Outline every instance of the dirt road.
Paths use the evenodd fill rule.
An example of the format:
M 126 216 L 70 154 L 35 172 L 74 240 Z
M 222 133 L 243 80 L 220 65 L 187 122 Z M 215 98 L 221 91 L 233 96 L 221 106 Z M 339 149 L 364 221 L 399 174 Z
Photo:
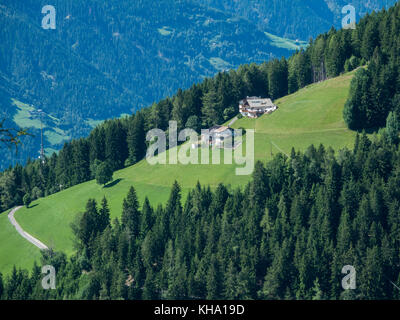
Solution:
M 40 241 L 24 231 L 15 219 L 14 215 L 16 211 L 17 211 L 23 206 L 19 206 L 10 211 L 9 215 L 8 213 L 8 218 L 10 222 L 16 229 L 19 234 L 28 241 L 37 247 L 42 250 L 47 250 L 48 248 L 47 246 Z

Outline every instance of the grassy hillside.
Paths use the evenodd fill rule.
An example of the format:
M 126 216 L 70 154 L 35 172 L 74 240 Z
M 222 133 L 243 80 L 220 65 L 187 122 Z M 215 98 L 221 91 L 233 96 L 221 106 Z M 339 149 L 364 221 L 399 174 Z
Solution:
M 234 125 L 235 128 L 243 127 L 255 129 L 256 134 L 255 147 L 256 159 L 262 159 L 271 155 L 271 148 L 273 153 L 282 152 L 289 154 L 292 147 L 300 150 L 304 150 L 311 144 L 318 145 L 322 143 L 326 146 L 331 146 L 336 149 L 346 146 L 351 147 L 354 139 L 355 133 L 347 129 L 342 116 L 343 107 L 347 97 L 349 85 L 354 72 L 323 82 L 311 85 L 293 94 L 282 98 L 276 101 L 279 110 L 270 115 L 266 115 L 258 119 L 253 119 L 243 118 L 237 121 Z
M 197 181 L 214 187 L 221 182 L 235 186 L 244 185 L 251 177 L 235 175 L 235 165 L 164 165 L 150 166 L 145 160 L 133 166 L 114 173 L 115 182 L 106 188 L 99 187 L 93 180 L 34 202 L 30 209 L 23 208 L 15 214 L 17 220 L 25 230 L 46 244 L 69 253 L 73 253 L 70 225 L 76 213 L 83 210 L 89 197 L 99 200 L 105 195 L 109 201 L 112 218 L 119 217 L 123 200 L 132 184 L 136 188 L 141 204 L 146 194 L 154 205 L 167 202 L 170 185 L 176 180 L 182 185 L 184 197 L 189 188 L 193 187 Z M 345 146 L 352 147 L 355 133 L 346 129 L 342 116 L 343 107 L 347 97 L 352 74 L 347 74 L 340 77 L 309 86 L 293 94 L 276 101 L 280 109 L 270 115 L 265 115 L 257 120 L 244 118 L 237 121 L 233 127 L 255 128 L 256 132 L 255 137 L 255 157 L 259 160 L 268 160 L 273 153 L 283 152 L 289 154 L 292 147 L 304 151 L 310 144 L 319 145 L 320 143 L 338 149 Z M 29 244 L 25 246 L 21 245 L 11 253 L 8 247 L 9 240 L 19 237 L 6 228 L 7 220 L 3 213 L 0 217 L 0 230 L 7 230 L 7 235 L 1 231 L 0 262 L 0 271 L 6 272 L 13 263 L 25 267 L 29 266 L 37 255 L 31 255 Z M 15 241 L 16 245 L 21 241 Z
M 35 246 L 31 244 L 19 235 L 9 221 L 6 212 L 1 214 L 0 215 L 0 272 L 7 275 L 12 270 L 13 266 L 22 267 L 31 269 L 35 260 L 39 262 L 40 252 Z
M 306 48 L 309 44 L 305 41 L 298 40 L 300 41 L 298 41 L 290 39 L 280 37 L 267 32 L 264 32 L 267 36 L 272 42 L 275 46 L 288 49 L 291 50 L 299 50 L 302 48 Z
M 149 1 L 111 0 L 106 1 L 90 0 L 82 2 L 67 0 L 55 0 L 51 3 L 57 10 L 56 29 L 50 32 L 41 28 L 41 8 L 48 3 L 43 0 L 25 0 L 22 4 L 17 1 L 1 1 L 0 10 L 1 23 L 0 34 L 0 88 L 7 95 L 7 99 L 0 98 L 0 103 L 11 103 L 11 98 L 17 100 L 17 106 L 1 106 L 0 116 L 6 110 L 5 118 L 13 120 L 12 126 L 19 125 L 29 129 L 37 138 L 29 137 L 19 155 L 23 163 L 29 158 L 37 158 L 40 145 L 40 123 L 31 117 L 28 111 L 42 109 L 50 117 L 45 117 L 45 144 L 47 151 L 60 150 L 63 141 L 88 135 L 96 122 L 129 114 L 167 96 L 171 96 L 180 88 L 185 89 L 222 70 L 233 69 L 250 62 L 261 63 L 274 57 L 289 56 L 295 49 L 283 46 L 279 37 L 272 39 L 256 28 L 252 21 L 237 18 L 225 12 L 201 6 L 190 0 L 174 1 L 167 0 Z M 0 156 L 0 170 L 6 169 L 15 158 Z

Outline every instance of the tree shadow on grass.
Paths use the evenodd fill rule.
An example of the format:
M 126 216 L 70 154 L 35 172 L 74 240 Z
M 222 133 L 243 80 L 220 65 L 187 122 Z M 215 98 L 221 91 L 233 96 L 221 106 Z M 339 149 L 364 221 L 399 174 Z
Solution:
M 123 180 L 122 178 L 118 179 L 117 179 L 108 184 L 103 187 L 104 188 L 109 188 L 113 187 L 119 183 L 119 182 Z
M 28 209 L 31 209 L 39 205 L 37 204 L 33 204 L 35 205 L 30 205 L 26 208 Z

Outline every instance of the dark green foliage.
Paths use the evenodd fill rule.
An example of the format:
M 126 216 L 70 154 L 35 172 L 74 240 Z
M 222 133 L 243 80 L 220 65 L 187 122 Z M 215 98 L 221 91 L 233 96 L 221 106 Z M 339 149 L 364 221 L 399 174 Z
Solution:
M 0 209 L 4 210 L 21 203 L 24 195 L 37 187 L 42 194 L 48 195 L 82 182 L 95 178 L 97 166 L 108 159 L 115 170 L 127 165 L 133 165 L 144 157 L 146 150 L 145 134 L 149 129 L 158 128 L 166 131 L 169 120 L 176 120 L 180 129 L 188 125 L 196 129 L 208 127 L 214 124 L 220 124 L 236 113 L 239 100 L 252 95 L 277 98 L 297 90 L 310 83 L 320 81 L 369 62 L 368 67 L 357 71 L 352 83 L 349 98 L 344 109 L 344 118 L 349 128 L 358 130 L 384 127 L 390 110 L 400 114 L 400 96 L 398 82 L 398 37 L 400 33 L 394 20 L 399 11 L 400 5 L 387 10 L 361 19 L 355 30 L 331 30 L 312 41 L 307 49 L 297 52 L 288 59 L 275 59 L 259 65 L 253 64 L 240 66 L 236 71 L 221 72 L 213 78 L 206 78 L 202 83 L 195 85 L 186 90 L 178 90 L 174 96 L 162 100 L 129 117 L 117 120 L 109 120 L 95 128 L 87 139 L 75 140 L 65 144 L 59 154 L 49 157 L 44 164 L 37 161 L 29 161 L 24 168 L 18 165 L 0 174 Z M 380 48 L 375 48 L 368 57 L 362 55 L 371 50 L 361 50 L 364 38 L 374 44 L 374 32 L 365 37 L 367 25 L 375 25 L 378 21 Z
M 261 30 L 274 33 L 280 36 L 295 39 L 307 40 L 323 32 L 332 26 L 341 27 L 343 15 L 340 14 L 342 7 L 348 3 L 335 0 L 322 0 L 302 1 L 280 0 L 243 0 L 239 1 L 221 0 L 196 0 L 196 2 L 251 20 Z M 368 12 L 381 10 L 383 6 L 387 7 L 396 3 L 396 0 L 354 0 L 350 3 L 355 7 L 357 20 Z
M 97 183 L 101 185 L 105 185 L 113 179 L 113 169 L 111 165 L 110 165 L 108 161 L 105 161 L 97 166 L 96 171 L 96 179 Z
M 135 189 L 131 187 L 127 196 L 128 197 L 124 199 L 123 203 L 122 218 L 121 216 L 122 225 L 129 230 L 131 236 L 136 237 L 139 235 L 140 229 L 140 216 L 141 214 L 139 210 L 139 206 Z
M 127 139 L 129 154 L 128 161 L 129 159 L 129 164 L 134 164 L 138 162 L 145 156 L 146 152 L 146 145 L 145 138 L 146 140 L 145 125 L 144 118 L 141 112 L 137 112 L 133 120 L 130 124 L 128 130 Z
M 197 4 L 190 0 L 178 1 L 158 0 L 156 4 L 149 1 L 112 0 L 106 1 L 89 0 L 80 4 L 72 0 L 53 0 L 57 13 L 56 30 L 43 30 L 40 25 L 42 17 L 41 10 L 45 3 L 32 0 L 26 0 L 23 5 L 7 0 L 1 6 L 2 26 L 0 30 L 1 55 L 0 70 L 2 75 L 0 119 L 10 118 L 7 128 L 17 127 L 12 120 L 17 108 L 11 104 L 11 97 L 45 111 L 59 120 L 45 116 L 45 124 L 51 133 L 57 133 L 56 128 L 65 131 L 65 140 L 61 143 L 53 142 L 45 136 L 45 146 L 60 149 L 69 136 L 76 138 L 88 135 L 91 129 L 91 120 L 103 120 L 131 113 L 175 92 L 179 88 L 188 88 L 193 84 L 222 70 L 234 68 L 248 61 L 260 63 L 273 57 L 288 56 L 292 50 L 274 46 L 268 36 L 256 29 L 252 21 L 237 19 L 234 15 Z M 40 130 L 29 128 L 35 136 L 25 140 L 20 155 L 24 162 L 29 157 L 36 157 L 40 142 Z M 0 157 L 0 169 L 4 171 L 15 159 L 14 152 L 7 153 L 6 157 Z M 184 102 L 184 106 L 191 114 L 193 105 Z M 186 119 L 180 125 L 185 125 Z
M 200 133 L 201 127 L 201 123 L 196 115 L 194 115 L 189 117 L 186 123 L 186 128 L 192 129 L 199 133 Z
M 110 226 L 108 205 L 105 199 L 99 209 L 94 200 L 88 200 L 85 212 L 78 216 L 73 228 L 78 250 L 70 259 L 54 251 L 44 252 L 43 261 L 57 266 L 59 288 L 47 294 L 37 288 L 38 270 L 36 265 L 31 273 L 15 269 L 4 279 L 2 299 L 50 298 L 55 299 L 135 299 L 166 298 L 217 299 L 392 299 L 400 297 L 393 285 L 399 286 L 400 211 L 400 153 L 392 138 L 396 121 L 392 112 L 385 136 L 370 141 L 365 133 L 357 136 L 354 151 L 342 150 L 336 156 L 331 149 L 310 147 L 303 153 L 292 151 L 290 158 L 278 153 L 268 164 L 257 163 L 252 181 L 241 189 L 233 190 L 221 184 L 215 191 L 197 184 L 182 205 L 180 185 L 174 182 L 168 203 L 154 210 L 146 200 L 140 211 L 135 190 L 131 189 L 123 203 L 121 224 L 117 220 Z M 143 122 L 137 115 L 119 120 L 108 121 L 96 129 L 86 141 L 74 141 L 65 145 L 59 155 L 54 155 L 43 164 L 37 161 L 28 163 L 26 167 L 18 165 L 0 174 L 0 199 L 2 208 L 8 208 L 22 201 L 23 196 L 37 187 L 41 191 L 51 193 L 89 178 L 91 168 L 97 168 L 108 159 L 118 168 L 139 149 L 135 147 L 136 127 L 146 129 L 166 126 L 169 119 L 176 119 L 182 127 L 193 115 L 207 124 L 214 123 L 213 117 L 223 119 L 225 110 L 236 104 L 238 99 L 250 94 L 278 97 L 311 81 L 318 81 L 343 71 L 345 61 L 353 56 L 369 61 L 368 69 L 359 70 L 354 79 L 344 116 L 350 127 L 357 128 L 384 126 L 390 110 L 398 111 L 400 99 L 396 83 L 397 31 L 383 32 L 400 10 L 398 5 L 389 11 L 366 17 L 354 31 L 332 31 L 317 38 L 309 48 L 288 59 L 277 60 L 258 66 L 243 66 L 236 71 L 226 72 L 143 110 Z M 344 292 L 341 287 L 343 265 L 353 265 L 357 271 L 357 290 Z M 378 39 L 369 24 L 373 24 L 382 17 L 382 30 Z M 373 48 L 376 40 L 381 43 L 381 49 Z M 89 163 L 81 156 L 90 153 Z M 128 135 L 132 143 L 127 147 Z
M 369 61 L 368 69 L 358 72 L 352 81 L 350 94 L 344 110 L 344 118 L 349 128 L 354 129 L 374 129 L 386 126 L 386 120 L 390 112 L 396 110 L 399 91 L 398 83 L 399 57 L 400 53 L 397 49 L 399 40 L 399 33 L 395 24 L 400 9 L 399 5 L 394 5 L 390 10 L 372 14 L 363 19 L 352 33 L 352 57 L 346 61 L 345 69 L 350 70 L 354 68 L 357 64 L 357 60 Z
M 31 197 L 29 193 L 28 193 L 24 195 L 23 200 L 24 205 L 28 208 L 31 202 Z
M 390 112 L 387 119 L 386 124 L 386 132 L 388 136 L 389 142 L 397 144 L 399 140 L 400 124 L 400 118 L 396 112 Z
M 276 99 L 285 95 L 288 93 L 288 65 L 286 59 L 282 58 L 281 60 L 276 60 L 278 59 L 272 61 L 269 67 L 269 93 L 272 99 Z
M 344 66 L 344 70 L 345 72 L 349 72 L 357 68 L 360 64 L 359 59 L 355 56 L 354 55 L 350 57 L 352 58 L 347 59 Z
M 354 130 L 363 128 L 363 124 L 367 123 L 367 116 L 366 111 L 369 106 L 372 97 L 369 93 L 369 89 L 371 84 L 371 80 L 369 71 L 364 69 L 359 69 L 356 73 L 351 83 L 349 99 L 346 103 L 344 108 L 343 115 L 345 121 L 349 128 Z
M 110 226 L 107 202 L 104 198 L 99 209 L 94 200 L 89 200 L 84 213 L 78 216 L 73 228 L 78 244 L 76 253 L 68 260 L 63 254 L 51 251 L 44 252 L 43 263 L 56 265 L 58 286 L 55 292 L 44 292 L 36 285 L 40 275 L 36 265 L 31 275 L 16 268 L 4 281 L 3 299 L 67 299 L 316 299 L 398 299 L 398 292 L 394 285 L 400 286 L 399 277 L 400 222 L 398 213 L 400 208 L 400 154 L 398 148 L 384 137 L 370 141 L 365 134 L 357 137 L 354 151 L 343 150 L 336 156 L 330 149 L 310 147 L 303 153 L 293 151 L 289 159 L 279 154 L 268 164 L 257 163 L 251 182 L 242 189 L 232 190 L 221 184 L 213 191 L 198 184 L 188 195 L 182 207 L 180 186 L 174 182 L 167 204 L 154 210 L 146 199 L 140 211 L 135 191 L 132 187 L 122 205 L 122 225 L 117 220 Z M 357 273 L 355 290 L 344 291 L 341 286 L 344 265 L 353 265 Z
M 210 91 L 204 95 L 203 100 L 203 106 L 202 110 L 203 118 L 203 124 L 206 128 L 223 122 L 222 112 L 223 108 L 221 97 L 216 91 L 214 87 L 211 87 Z

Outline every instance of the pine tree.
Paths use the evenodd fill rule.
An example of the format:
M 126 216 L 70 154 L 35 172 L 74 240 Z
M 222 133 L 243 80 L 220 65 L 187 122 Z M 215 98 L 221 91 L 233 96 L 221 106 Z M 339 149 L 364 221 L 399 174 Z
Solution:
M 203 99 L 203 106 L 202 110 L 203 118 L 203 124 L 208 127 L 218 124 L 223 122 L 223 107 L 221 97 L 217 93 L 216 89 L 215 89 L 213 83 L 208 92 L 204 94 Z
M 110 224 L 110 211 L 108 205 L 107 199 L 104 196 L 101 203 L 101 207 L 99 210 L 99 231 L 101 232 L 105 230 Z
M 188 111 L 185 104 L 184 103 L 184 95 L 182 89 L 178 89 L 178 93 L 174 96 L 172 104 L 173 106 L 171 113 L 172 119 L 176 121 L 177 121 L 179 129 L 183 128 L 187 120 L 188 116 Z
M 319 281 L 318 276 L 314 281 L 314 285 L 312 289 L 312 300 L 324 300 L 323 291 L 322 293 L 319 283 Z
M 126 132 L 122 125 L 119 121 L 112 120 L 105 123 L 105 155 L 113 170 L 117 170 L 123 168 L 125 161 L 128 156 L 128 149 L 126 144 L 127 138 Z
M 181 202 L 181 189 L 176 180 L 173 185 L 171 190 L 169 199 L 166 207 L 165 214 L 163 218 L 163 223 L 166 228 L 169 228 L 165 231 L 167 231 L 166 238 L 175 235 L 180 229 L 182 223 L 181 216 L 182 211 Z
M 146 197 L 143 204 L 141 219 L 140 226 L 140 230 L 141 238 L 143 239 L 152 228 L 154 224 L 154 214 L 153 209 L 150 204 L 149 199 Z
M 282 57 L 281 61 L 276 59 L 271 62 L 268 75 L 269 81 L 269 93 L 272 99 L 276 99 L 285 95 L 288 93 L 288 65 L 286 59 Z
M 223 298 L 229 300 L 233 300 L 237 299 L 237 278 L 236 274 L 237 272 L 232 261 L 230 261 L 229 264 L 227 272 L 224 278 L 225 280 L 223 287 Z
M 146 140 L 145 125 L 145 121 L 143 116 L 141 112 L 137 112 L 133 120 L 129 125 L 127 137 L 127 142 L 129 153 L 129 165 L 133 165 L 143 159 L 146 153 Z
M 207 300 L 213 300 L 218 299 L 220 298 L 221 282 L 221 278 L 220 271 L 217 259 L 216 260 L 215 254 L 211 256 L 210 264 L 207 275 Z
M 103 185 L 104 186 L 109 182 L 113 180 L 113 168 L 108 161 L 106 161 L 104 162 L 99 164 L 96 169 L 96 181 L 99 185 Z
M 91 240 L 95 237 L 97 230 L 97 220 L 98 214 L 96 201 L 93 199 L 89 199 L 86 205 L 86 209 L 81 218 L 79 224 L 76 236 L 77 236 L 84 248 L 88 248 Z
M 139 235 L 140 227 L 140 215 L 139 206 L 137 198 L 136 192 L 133 186 L 132 186 L 129 191 L 127 196 L 123 202 L 122 221 L 122 225 L 129 230 L 131 236 L 135 238 Z
M 375 20 L 377 19 L 371 18 L 368 23 L 365 30 L 362 41 L 361 46 L 361 52 L 362 56 L 365 60 L 369 60 L 371 58 L 374 51 L 377 46 L 379 46 L 379 33 L 378 24 Z
M 143 294 L 143 299 L 146 300 L 156 300 L 160 299 L 160 294 L 157 287 L 157 279 L 154 272 L 153 272 L 152 268 L 148 269 L 147 268 L 145 283 L 144 281 Z
M 394 112 L 390 112 L 387 118 L 386 123 L 386 130 L 388 137 L 389 142 L 395 144 L 399 142 L 400 122 L 400 117 Z

